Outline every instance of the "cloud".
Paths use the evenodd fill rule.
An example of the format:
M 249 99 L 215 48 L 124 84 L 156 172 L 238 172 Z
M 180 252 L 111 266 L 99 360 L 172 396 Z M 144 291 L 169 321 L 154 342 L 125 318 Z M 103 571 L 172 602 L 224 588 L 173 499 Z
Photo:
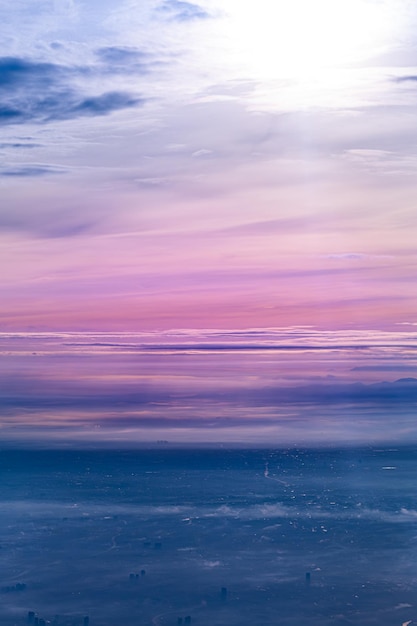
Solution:
M 22 165 L 14 167 L 4 168 L 0 168 L 0 176 L 5 177 L 38 177 L 46 175 L 55 174 L 62 174 L 68 172 L 65 168 L 54 166 L 39 164 L 31 164 L 29 165 Z
M 165 14 L 171 19 L 179 21 L 186 21 L 198 19 L 204 19 L 210 17 L 208 13 L 198 5 L 192 3 L 179 0 L 167 0 L 158 7 L 158 12 Z
M 13 148 L 18 149 L 37 148 L 42 147 L 42 144 L 37 143 L 15 142 L 2 142 L 4 143 L 0 143 L 0 150 Z
M 377 364 L 362 366 L 357 366 L 351 369 L 351 371 L 361 372 L 383 371 L 392 372 L 396 371 L 400 372 L 405 371 L 403 372 L 408 372 L 412 370 L 417 370 L 417 365 L 414 365 L 413 363 L 401 365 L 393 363 L 386 364 L 378 365 Z
M 400 83 L 405 82 L 417 82 L 417 75 L 404 75 L 406 76 L 401 76 L 394 78 L 394 82 Z
M 96 96 L 84 98 L 74 90 L 65 89 L 56 91 L 44 97 L 36 97 L 31 99 L 26 96 L 22 98 L 15 98 L 9 102 L 8 106 L 0 106 L 0 123 L 37 122 L 43 123 L 47 122 L 72 119 L 85 116 L 100 116 L 109 114 L 117 110 L 134 107 L 143 104 L 143 100 L 124 92 L 111 92 Z
M 41 207 L 36 212 L 32 211 L 31 213 L 17 210 L 12 212 L 0 211 L 0 228 L 4 231 L 20 231 L 27 232 L 34 236 L 52 239 L 80 235 L 93 230 L 97 222 L 97 218 L 87 206 L 81 208 L 74 204 L 66 207 L 57 205 L 53 208 Z M 32 179 L 41 178 L 50 174 L 65 173 L 65 168 L 55 169 L 50 166 L 38 167 L 8 168 L 10 171 L 0 171 L 0 176 L 7 177 L 14 177 L 22 182 L 27 179 L 29 185 Z
M 73 69 L 50 63 L 29 61 L 21 58 L 13 57 L 4 57 L 0 59 L 0 86 L 10 89 L 15 89 L 19 87 L 27 88 L 29 86 L 34 85 L 38 87 L 46 87 L 56 82 L 58 76 L 67 77 L 69 73 L 74 72 Z
M 138 178 L 134 180 L 140 185 L 151 188 L 157 188 L 162 186 L 166 186 L 174 182 L 174 179 L 169 177 L 148 177 L 144 178 Z
M 190 351 L 194 352 L 251 351 L 275 351 L 299 350 L 303 351 L 307 350 L 328 350 L 329 347 L 301 345 L 279 345 L 257 344 L 237 344 L 215 343 L 163 344 L 149 344 L 145 345 L 121 343 L 96 342 L 89 344 L 71 343 L 63 344 L 69 347 L 75 347 L 79 345 L 87 345 L 93 348 L 121 348 L 124 350 L 151 352 L 163 351 L 164 353 L 168 351 L 173 353 Z M 339 349 L 343 349 L 348 346 L 335 346 Z M 362 345 L 357 347 L 363 349 L 369 346 Z
M 162 65 L 163 61 L 155 60 L 152 55 L 133 47 L 123 46 L 107 46 L 96 49 L 95 53 L 98 59 L 103 64 L 97 69 L 104 74 L 115 73 L 120 75 L 129 74 L 143 75 L 148 73 L 153 69 Z
M 130 94 L 116 91 L 103 94 L 99 96 L 86 98 L 68 108 L 61 113 L 61 115 L 73 117 L 77 117 L 77 114 L 84 115 L 105 115 L 116 110 L 133 107 L 144 101 L 134 97 Z
M 391 382 L 381 382 L 370 384 L 341 382 L 325 378 L 321 380 L 294 386 L 236 387 L 206 389 L 203 384 L 192 384 L 187 388 L 169 381 L 158 385 L 132 383 L 128 380 L 110 381 L 97 378 L 89 381 L 76 377 L 69 379 L 39 378 L 35 376 L 21 376 L 18 381 L 14 375 L 3 377 L 0 387 L 2 409 L 9 414 L 23 410 L 48 412 L 73 410 L 82 412 L 81 421 L 85 419 L 86 413 L 95 414 L 100 411 L 109 426 L 105 413 L 117 413 L 115 425 L 150 424 L 155 425 L 168 423 L 179 426 L 194 425 L 213 427 L 237 426 L 240 422 L 235 416 L 229 421 L 230 416 L 227 407 L 241 411 L 247 409 L 249 417 L 241 417 L 244 424 L 255 420 L 257 424 L 275 422 L 277 418 L 274 411 L 281 406 L 320 408 L 344 405 L 378 407 L 389 405 L 406 407 L 417 403 L 417 378 L 404 378 Z M 273 413 L 262 423 L 262 417 L 254 407 L 274 408 Z M 146 414 L 128 416 L 130 412 L 140 410 Z M 171 415 L 166 416 L 167 407 Z
M 117 349 L 147 352 L 149 350 L 179 352 L 186 350 L 194 352 L 216 350 L 220 352 L 246 349 L 253 350 L 303 350 L 314 351 L 350 349 L 355 350 L 370 349 L 371 355 L 376 347 L 378 351 L 389 348 L 414 350 L 416 346 L 415 332 L 393 331 L 395 332 L 368 330 L 321 330 L 309 325 L 294 325 L 292 326 L 239 329 L 199 329 L 185 328 L 143 333 L 137 331 L 129 333 L 90 332 L 85 334 L 69 333 L 62 336 L 65 347 L 75 347 L 79 346 L 90 347 L 95 351 L 98 346 L 111 348 L 113 353 Z M 25 340 L 29 340 L 30 336 L 25 334 Z M 231 274 L 235 282 L 236 274 Z M 259 274 L 253 274 L 257 278 Z M 56 334 L 50 336 L 56 338 Z M 172 278 L 168 277 L 170 283 Z
M 117 65 L 133 64 L 135 65 L 139 62 L 145 61 L 150 58 L 148 54 L 134 47 L 118 46 L 107 46 L 96 49 L 96 54 L 101 61 Z
M 80 218 L 76 218 L 72 223 L 60 223 L 50 224 L 50 226 L 45 225 L 40 229 L 40 233 L 43 237 L 54 238 L 62 238 L 71 237 L 84 234 L 94 229 L 95 223 L 93 220 L 87 220 Z
M 71 81 L 91 75 L 92 69 L 87 66 L 65 66 L 57 64 L 31 61 L 14 57 L 2 57 L 0 61 L 0 85 L 4 88 L 0 97 L 0 124 L 9 124 L 27 122 L 33 122 L 44 123 L 54 121 L 73 119 L 85 116 L 103 116 L 118 110 L 139 106 L 144 103 L 144 99 L 130 93 L 122 91 L 111 91 L 95 95 L 87 95 L 81 87 L 71 86 Z
M 380 382 L 368 385 L 361 383 L 345 384 L 347 383 L 313 384 L 291 388 L 284 388 L 255 390 L 253 398 L 263 403 L 306 404 L 332 405 L 337 404 L 373 404 L 382 405 L 387 403 L 396 405 L 413 404 L 417 401 L 417 378 L 405 378 L 392 382 Z
M 144 389 L 125 390 L 116 386 L 104 393 L 103 386 L 91 384 L 87 386 L 83 385 L 76 378 L 72 381 L 63 380 L 63 381 L 45 380 L 28 377 L 22 378 L 22 385 L 19 392 L 16 386 L 16 381 L 11 377 L 7 377 L 7 383 L 3 383 L 0 387 L 2 397 L 1 406 L 5 411 L 20 407 L 26 410 L 37 410 L 50 411 L 70 409 L 75 410 L 91 411 L 108 409 L 121 410 L 131 407 L 137 407 L 156 402 L 168 402 L 169 396 L 167 391 L 151 391 Z
M 368 255 L 360 253 L 342 253 L 336 254 L 337 253 L 334 254 L 324 255 L 324 258 L 332 259 L 337 260 L 359 260 L 364 259 L 368 257 Z
M 210 155 L 212 154 L 212 150 L 206 149 L 201 149 L 192 153 L 192 157 L 194 158 L 198 158 Z

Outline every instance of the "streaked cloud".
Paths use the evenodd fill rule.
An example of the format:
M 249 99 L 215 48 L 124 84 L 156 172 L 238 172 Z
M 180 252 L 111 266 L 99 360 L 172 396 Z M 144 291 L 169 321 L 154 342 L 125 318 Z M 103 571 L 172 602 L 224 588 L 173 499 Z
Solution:
M 42 147 L 42 144 L 33 143 L 13 142 L 6 142 L 4 143 L 0 143 L 0 150 L 3 150 L 8 148 L 25 149 L 38 148 Z
M 227 333 L 241 349 L 219 349 L 215 342 L 222 333 L 215 330 L 165 332 L 166 345 L 160 345 L 160 333 L 125 334 L 25 333 L 2 335 L 3 352 L 0 356 L 1 381 L 2 429 L 4 442 L 44 438 L 54 441 L 105 443 L 112 440 L 127 445 L 160 438 L 175 442 L 255 442 L 261 446 L 276 442 L 282 445 L 385 442 L 411 442 L 417 435 L 414 417 L 417 389 L 415 345 L 403 345 L 402 332 L 381 337 L 376 333 L 366 333 L 368 347 L 364 348 L 365 334 L 321 333 L 310 328 L 255 329 L 245 332 L 232 330 Z M 271 354 L 268 342 L 274 336 L 287 344 Z M 245 350 L 249 335 L 257 342 L 257 350 Z M 207 342 L 204 348 L 196 342 L 196 335 Z M 351 345 L 340 344 L 350 336 Z M 185 350 L 184 337 L 189 341 Z M 391 420 L 395 409 L 396 421 Z
M 45 164 L 30 164 L 28 165 L 23 165 L 18 167 L 10 168 L 0 168 L 0 176 L 11 177 L 35 177 L 48 175 L 53 174 L 64 174 L 67 170 L 64 168 L 60 168 L 56 166 L 49 166 Z

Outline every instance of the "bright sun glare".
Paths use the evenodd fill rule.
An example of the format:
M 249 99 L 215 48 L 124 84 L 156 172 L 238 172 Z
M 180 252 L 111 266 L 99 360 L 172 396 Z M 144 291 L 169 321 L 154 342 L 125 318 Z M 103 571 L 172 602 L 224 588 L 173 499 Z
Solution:
M 322 71 L 359 63 L 382 51 L 392 26 L 392 3 L 375 0 L 255 0 L 230 0 L 227 4 L 229 18 L 227 28 L 230 43 L 235 52 L 250 71 L 261 79 L 278 78 L 298 79 L 309 78 L 319 75 Z

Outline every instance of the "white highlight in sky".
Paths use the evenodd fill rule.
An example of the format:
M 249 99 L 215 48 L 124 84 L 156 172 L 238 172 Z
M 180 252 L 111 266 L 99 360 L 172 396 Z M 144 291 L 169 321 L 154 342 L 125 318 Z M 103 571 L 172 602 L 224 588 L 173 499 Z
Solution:
M 392 3 L 383 3 L 370 0 L 287 0 L 260 0 L 256 3 L 230 0 L 227 25 L 230 42 L 243 62 L 261 79 L 283 78 L 298 79 L 313 78 L 324 70 L 359 63 L 382 52 L 395 33 L 395 23 Z

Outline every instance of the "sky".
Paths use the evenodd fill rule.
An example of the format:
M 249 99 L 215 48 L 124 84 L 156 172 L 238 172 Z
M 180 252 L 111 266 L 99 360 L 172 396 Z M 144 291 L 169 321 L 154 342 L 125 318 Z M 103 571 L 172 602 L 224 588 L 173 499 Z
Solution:
M 417 6 L 408 0 L 261 0 L 257 1 L 215 0 L 68 1 L 3 0 L 1 7 L 0 107 L 1 263 L 1 329 L 7 331 L 136 331 L 178 328 L 245 328 L 312 324 L 320 328 L 382 328 L 393 331 L 398 323 L 416 322 L 416 210 Z
M 58 438 L 69 428 L 75 438 L 100 427 L 104 438 L 131 437 L 130 427 L 152 417 L 156 436 L 208 440 L 212 415 L 234 424 L 228 438 L 253 439 L 257 413 L 257 438 L 266 441 L 271 434 L 292 441 L 378 439 L 396 435 L 390 417 L 395 395 L 404 418 L 400 438 L 415 437 L 410 411 L 415 402 L 413 351 L 417 345 L 416 237 L 417 157 L 417 4 L 411 0 L 117 0 L 3 0 L 1 4 L 0 109 L 0 324 L 6 434 L 43 432 Z M 304 423 L 321 406 L 336 407 L 347 415 L 344 425 Z M 281 408 L 297 404 L 296 419 L 278 424 Z M 284 376 L 288 366 L 301 373 L 295 392 Z M 359 421 L 348 433 L 350 397 Z M 374 415 L 383 419 L 381 433 L 376 435 Z M 317 376 L 324 386 L 319 394 L 312 391 Z M 164 421 L 177 419 L 175 436 Z M 296 346 L 306 338 L 307 353 Z M 142 379 L 146 391 L 133 391 Z M 126 389 L 132 394 L 121 410 Z M 259 413 L 265 412 L 261 436 Z M 365 385 L 360 393 L 349 385 Z

